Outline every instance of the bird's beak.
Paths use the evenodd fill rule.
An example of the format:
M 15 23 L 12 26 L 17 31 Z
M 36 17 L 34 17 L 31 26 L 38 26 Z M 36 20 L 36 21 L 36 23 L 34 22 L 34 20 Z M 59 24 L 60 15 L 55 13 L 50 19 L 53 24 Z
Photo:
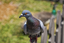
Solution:
M 22 13 L 19 17 L 19 18 L 23 17 L 23 15 Z

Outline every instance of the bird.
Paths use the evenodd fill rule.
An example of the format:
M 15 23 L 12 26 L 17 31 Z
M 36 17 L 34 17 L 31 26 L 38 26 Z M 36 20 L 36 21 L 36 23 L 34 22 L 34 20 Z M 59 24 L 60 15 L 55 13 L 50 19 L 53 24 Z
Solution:
M 53 7 L 52 14 L 52 15 L 55 19 L 56 15 L 56 8 L 55 10 L 56 6 L 55 4 Z
M 26 22 L 24 24 L 23 29 L 25 34 L 29 34 L 30 40 L 31 42 L 32 38 L 33 40 L 35 36 L 36 38 L 35 39 L 37 40 L 37 37 L 41 35 L 42 32 L 43 34 L 45 27 L 42 21 L 38 19 L 36 19 L 36 18 L 32 16 L 31 12 L 27 10 L 23 10 L 21 16 L 20 14 L 19 18 L 24 17 L 26 18 Z
M 56 17 L 57 12 L 56 9 L 56 5 L 54 4 L 51 14 L 53 15 L 50 17 L 55 19 Z M 45 25 L 49 24 L 50 23 L 50 19 L 48 19 L 45 23 Z

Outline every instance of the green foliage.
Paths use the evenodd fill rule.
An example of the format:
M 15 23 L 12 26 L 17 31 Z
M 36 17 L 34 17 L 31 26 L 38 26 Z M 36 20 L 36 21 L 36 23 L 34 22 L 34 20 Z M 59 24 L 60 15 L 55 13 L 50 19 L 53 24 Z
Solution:
M 25 0 L 1 0 L 2 2 L 7 3 L 14 2 L 18 3 L 21 2 L 25 2 Z
M 19 9 L 18 7 L 20 13 L 21 12 L 24 10 L 28 10 L 32 12 L 39 12 L 44 11 L 51 12 L 53 9 L 52 10 L 53 6 L 52 7 L 50 2 L 42 1 L 35 1 L 31 3 L 30 2 L 26 4 L 26 3 L 20 5 Z M 57 10 L 61 10 L 62 12 L 61 5 L 62 4 L 57 5 L 56 11 Z

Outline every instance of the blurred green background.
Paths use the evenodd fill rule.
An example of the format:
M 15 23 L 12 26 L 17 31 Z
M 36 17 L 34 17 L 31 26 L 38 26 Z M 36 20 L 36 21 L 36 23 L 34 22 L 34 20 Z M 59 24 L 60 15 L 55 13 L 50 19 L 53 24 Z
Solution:
M 47 12 L 51 12 L 52 10 L 53 5 L 52 7 L 51 4 L 51 3 L 47 1 L 42 1 L 38 0 L 40 1 L 30 0 L 0 0 L 0 43 L 30 43 L 30 41 L 28 35 L 24 35 L 23 33 L 23 29 L 20 29 L 23 27 L 23 23 L 24 23 L 26 19 L 24 17 L 19 19 L 19 17 L 23 10 L 29 10 L 34 16 L 35 13 L 44 11 Z M 61 10 L 62 13 L 62 4 L 58 3 L 56 10 Z M 42 42 L 41 41 L 41 37 L 39 38 L 38 39 L 38 43 Z

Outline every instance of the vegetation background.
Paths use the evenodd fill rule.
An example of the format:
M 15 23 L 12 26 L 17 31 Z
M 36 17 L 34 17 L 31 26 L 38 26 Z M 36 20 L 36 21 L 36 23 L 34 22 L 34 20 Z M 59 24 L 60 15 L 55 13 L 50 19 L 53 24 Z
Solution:
M 23 28 L 23 23 L 24 23 L 26 19 L 24 17 L 19 19 L 19 15 L 21 14 L 23 10 L 29 10 L 34 16 L 35 13 L 44 11 L 49 12 L 51 13 L 53 6 L 51 6 L 51 2 L 39 0 L 0 0 L 0 43 L 30 43 L 30 41 L 28 35 L 24 35 L 23 32 L 22 26 Z M 62 4 L 58 3 L 56 10 L 61 10 L 62 13 Z M 38 39 L 38 43 L 42 42 L 41 41 L 41 37 L 39 38 Z

